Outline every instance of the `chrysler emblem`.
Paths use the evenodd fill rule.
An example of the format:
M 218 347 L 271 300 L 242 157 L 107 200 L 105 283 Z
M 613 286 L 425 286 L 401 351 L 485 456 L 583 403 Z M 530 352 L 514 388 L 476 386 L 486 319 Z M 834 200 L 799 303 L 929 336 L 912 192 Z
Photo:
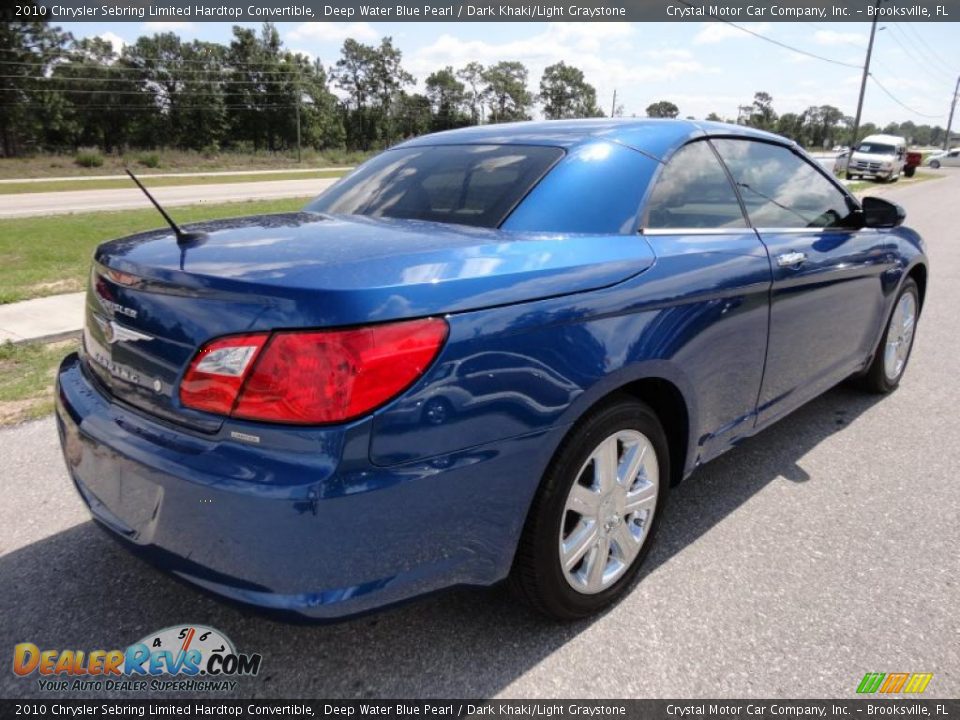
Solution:
M 96 320 L 104 335 L 104 339 L 111 344 L 118 342 L 134 342 L 144 340 L 154 340 L 152 336 L 136 331 L 119 324 L 114 320 L 106 320 L 95 315 Z

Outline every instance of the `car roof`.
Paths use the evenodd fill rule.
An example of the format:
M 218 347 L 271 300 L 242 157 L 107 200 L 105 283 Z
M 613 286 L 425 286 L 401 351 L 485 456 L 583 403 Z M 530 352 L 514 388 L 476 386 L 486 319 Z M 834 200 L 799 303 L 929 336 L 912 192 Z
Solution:
M 886 134 L 874 134 L 863 138 L 860 142 L 871 142 L 893 144 L 905 144 L 905 137 Z
M 396 147 L 403 148 L 439 145 L 474 144 L 516 144 L 557 146 L 567 148 L 598 142 L 616 142 L 644 153 L 663 162 L 678 148 L 690 140 L 700 137 L 751 137 L 790 146 L 795 144 L 783 137 L 745 126 L 716 122 L 674 119 L 618 119 L 597 119 L 534 121 L 474 126 L 425 135 L 406 141 Z

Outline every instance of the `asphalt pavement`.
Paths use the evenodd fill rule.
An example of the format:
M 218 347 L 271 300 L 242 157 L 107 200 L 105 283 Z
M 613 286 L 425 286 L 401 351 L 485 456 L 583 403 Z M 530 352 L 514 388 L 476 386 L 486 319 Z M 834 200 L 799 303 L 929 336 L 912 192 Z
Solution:
M 270 199 L 315 196 L 334 183 L 337 178 L 317 178 L 234 183 L 229 182 L 203 185 L 164 186 L 151 188 L 148 177 L 143 183 L 164 207 L 174 206 Z M 124 210 L 150 207 L 150 203 L 143 193 L 131 183 L 130 189 L 75 190 L 52 192 L 0 194 L 0 218 L 4 218 L 73 213 L 106 210 Z
M 933 672 L 925 697 L 960 697 L 960 491 L 958 487 L 960 312 L 960 225 L 955 221 L 960 172 L 945 179 L 882 191 L 906 207 L 909 223 L 927 238 L 932 266 L 930 285 L 911 362 L 899 391 L 882 399 L 840 386 L 698 471 L 672 494 L 661 533 L 639 585 L 620 605 L 596 620 L 560 625 L 544 621 L 513 601 L 506 589 L 462 589 L 420 600 L 401 608 L 334 625 L 287 625 L 222 603 L 181 584 L 128 555 L 91 524 L 66 475 L 51 418 L 0 431 L 0 653 L 10 653 L 15 642 L 31 641 L 44 648 L 121 648 L 154 630 L 189 622 L 214 626 L 229 636 L 240 651 L 263 654 L 261 675 L 241 681 L 237 693 L 245 697 L 772 697 L 851 697 L 865 672 Z M 0 697 L 40 695 L 35 681 L 0 672 Z

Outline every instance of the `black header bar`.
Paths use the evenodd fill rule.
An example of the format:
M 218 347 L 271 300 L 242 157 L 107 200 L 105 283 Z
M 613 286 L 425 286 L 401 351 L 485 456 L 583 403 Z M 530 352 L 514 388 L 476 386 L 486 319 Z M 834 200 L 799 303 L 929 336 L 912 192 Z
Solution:
M 608 2 L 593 0 L 557 0 L 553 2 L 537 2 L 533 0 L 505 0 L 486 2 L 482 0 L 218 0 L 25 0 L 14 0 L 1 14 L 7 19 L 27 19 L 26 14 L 52 21 L 67 22 L 188 21 L 192 22 L 291 21 L 445 22 L 484 22 L 572 21 L 577 22 L 648 21 L 697 22 L 716 20 L 735 22 L 866 22 L 878 17 L 886 20 L 908 22 L 960 22 L 960 0 L 615 0 Z

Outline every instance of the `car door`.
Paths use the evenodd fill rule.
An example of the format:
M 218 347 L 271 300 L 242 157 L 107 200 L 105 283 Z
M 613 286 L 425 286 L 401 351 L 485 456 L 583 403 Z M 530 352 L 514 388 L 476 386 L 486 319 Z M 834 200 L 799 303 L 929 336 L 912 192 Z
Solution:
M 881 275 L 894 258 L 880 231 L 855 227 L 860 225 L 857 203 L 804 156 L 781 144 L 741 138 L 712 141 L 734 178 L 749 217 L 769 253 L 773 277 L 770 300 L 770 330 L 765 370 L 758 405 L 758 424 L 774 420 L 833 385 L 863 365 L 873 349 L 881 321 L 882 301 Z
M 960 167 L 960 150 L 951 150 L 944 157 L 941 162 L 943 166 Z
M 760 386 L 767 343 L 769 290 L 771 278 L 767 252 L 748 222 L 729 176 L 706 139 L 690 142 L 672 155 L 648 192 L 641 231 L 657 255 L 656 265 L 646 273 L 637 302 L 660 306 L 644 335 L 652 341 L 638 340 L 652 356 L 669 358 L 682 371 L 691 388 L 696 410 L 692 434 L 698 444 L 694 454 L 698 462 L 705 462 L 753 431 L 757 398 Z

